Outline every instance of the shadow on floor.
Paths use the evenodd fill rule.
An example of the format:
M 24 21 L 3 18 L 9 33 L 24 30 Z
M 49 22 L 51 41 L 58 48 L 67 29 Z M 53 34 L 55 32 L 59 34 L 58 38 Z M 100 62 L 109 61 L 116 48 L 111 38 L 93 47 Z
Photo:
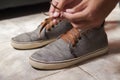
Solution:
M 34 5 L 19 7 L 13 8 L 3 9 L 5 10 L 0 10 L 0 20 L 13 18 L 27 15 L 34 14 L 42 12 L 45 12 L 49 10 L 49 8 L 50 4 L 48 3 L 41 3 L 39 4 Z
M 112 53 L 120 53 L 120 40 L 114 40 L 116 41 L 109 42 L 109 46 L 110 50 L 109 48 L 110 52 L 109 51 L 110 55 Z M 106 27 L 105 29 L 106 31 L 110 31 L 118 28 L 119 26 L 120 28 L 120 21 L 107 21 L 105 25 Z
M 120 53 L 120 40 L 116 40 L 118 41 L 110 42 L 109 45 L 109 49 L 110 47 L 109 52 L 111 54 Z

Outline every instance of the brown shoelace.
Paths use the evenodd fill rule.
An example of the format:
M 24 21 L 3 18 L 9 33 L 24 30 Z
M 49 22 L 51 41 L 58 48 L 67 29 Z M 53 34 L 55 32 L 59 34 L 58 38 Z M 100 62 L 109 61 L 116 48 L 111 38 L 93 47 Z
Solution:
M 81 36 L 80 34 L 84 34 L 88 32 L 89 30 L 90 29 L 82 30 L 81 30 L 77 28 L 73 28 L 65 34 L 64 34 L 60 37 L 65 41 L 72 44 L 73 48 L 75 46 L 78 41 L 78 39 L 81 39 L 80 35 Z M 51 2 L 50 4 L 56 9 L 59 11 L 63 11 L 61 9 L 56 6 Z
M 78 41 L 79 38 L 80 40 L 80 30 L 76 28 L 73 28 L 65 34 L 64 34 L 60 37 L 66 42 L 71 43 L 73 47 L 75 46 Z
M 53 29 L 54 25 L 52 21 L 52 18 L 48 18 L 46 19 L 42 22 L 40 26 L 42 26 L 41 30 L 40 28 L 40 34 L 41 32 L 45 27 L 46 29 L 46 30 L 50 31 L 52 27 Z
M 51 2 L 49 3 L 56 9 L 60 11 L 63 11 L 61 9 L 56 6 Z
M 45 21 L 41 23 L 42 28 L 40 30 L 40 34 L 41 32 L 44 28 L 45 26 L 46 30 L 50 31 L 52 27 L 53 28 L 54 27 L 54 23 L 52 22 L 53 18 L 48 18 L 44 20 Z M 51 2 L 50 4 L 57 9 L 61 11 L 59 8 L 58 8 Z M 48 14 L 44 13 L 44 14 L 48 16 Z M 59 22 L 61 21 L 60 19 Z
M 70 43 L 74 46 L 75 46 L 78 40 L 79 38 L 80 40 L 80 30 L 76 28 L 73 28 L 65 34 L 64 34 L 60 37 L 66 42 Z M 58 10 L 61 11 L 61 9 L 60 9 L 51 2 L 51 5 Z

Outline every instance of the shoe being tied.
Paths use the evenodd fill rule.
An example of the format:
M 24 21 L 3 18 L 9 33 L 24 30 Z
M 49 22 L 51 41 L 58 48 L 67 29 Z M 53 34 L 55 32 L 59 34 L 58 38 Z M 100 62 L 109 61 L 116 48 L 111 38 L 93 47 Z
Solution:
M 68 21 L 64 20 L 60 21 L 57 25 L 54 25 L 52 21 L 52 18 L 48 18 L 43 21 L 45 22 L 40 23 L 42 24 L 38 26 L 37 29 L 34 30 L 34 31 L 21 34 L 12 38 L 11 43 L 12 46 L 17 49 L 31 49 L 41 47 L 46 45 L 56 40 L 57 37 L 66 32 L 72 28 L 72 26 Z
M 108 42 L 106 33 L 105 33 L 103 25 L 100 25 L 102 26 L 98 28 L 94 28 L 89 30 L 84 31 L 74 28 L 73 28 L 65 34 L 62 35 L 59 39 L 52 43 L 42 48 L 30 56 L 29 60 L 31 65 L 36 68 L 41 69 L 58 69 L 63 68 L 74 65 L 75 64 L 80 63 L 80 62 L 85 60 L 91 58 L 107 53 L 108 49 Z

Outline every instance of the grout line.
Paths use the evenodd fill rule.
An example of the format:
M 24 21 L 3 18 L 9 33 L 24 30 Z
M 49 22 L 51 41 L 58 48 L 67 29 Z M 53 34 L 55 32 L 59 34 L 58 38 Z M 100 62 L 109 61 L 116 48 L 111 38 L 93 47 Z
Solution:
M 62 71 L 60 71 L 50 74 L 40 77 L 39 77 L 33 80 L 40 80 L 47 77 L 58 73 Z
M 62 72 L 69 70 L 70 69 L 63 69 L 63 70 L 50 74 L 46 75 L 42 77 L 40 77 L 36 79 L 33 80 L 41 80 L 45 78 L 59 73 Z
M 40 80 L 44 78 L 48 77 L 52 75 L 54 75 L 61 72 L 62 71 L 58 71 L 58 72 L 53 73 L 40 77 L 39 77 L 33 80 Z
M 101 80 L 99 79 L 88 72 L 82 68 L 81 67 L 77 67 L 86 73 L 90 76 L 94 78 L 96 80 Z

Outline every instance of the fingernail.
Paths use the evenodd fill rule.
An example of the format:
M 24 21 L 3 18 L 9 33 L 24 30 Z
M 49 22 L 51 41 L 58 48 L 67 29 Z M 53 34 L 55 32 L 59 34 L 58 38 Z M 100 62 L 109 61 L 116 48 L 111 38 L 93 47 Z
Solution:
M 59 12 L 55 12 L 53 15 L 53 17 L 59 17 L 60 13 L 59 15 Z
M 53 23 L 55 24 L 57 22 L 56 19 L 53 19 Z

